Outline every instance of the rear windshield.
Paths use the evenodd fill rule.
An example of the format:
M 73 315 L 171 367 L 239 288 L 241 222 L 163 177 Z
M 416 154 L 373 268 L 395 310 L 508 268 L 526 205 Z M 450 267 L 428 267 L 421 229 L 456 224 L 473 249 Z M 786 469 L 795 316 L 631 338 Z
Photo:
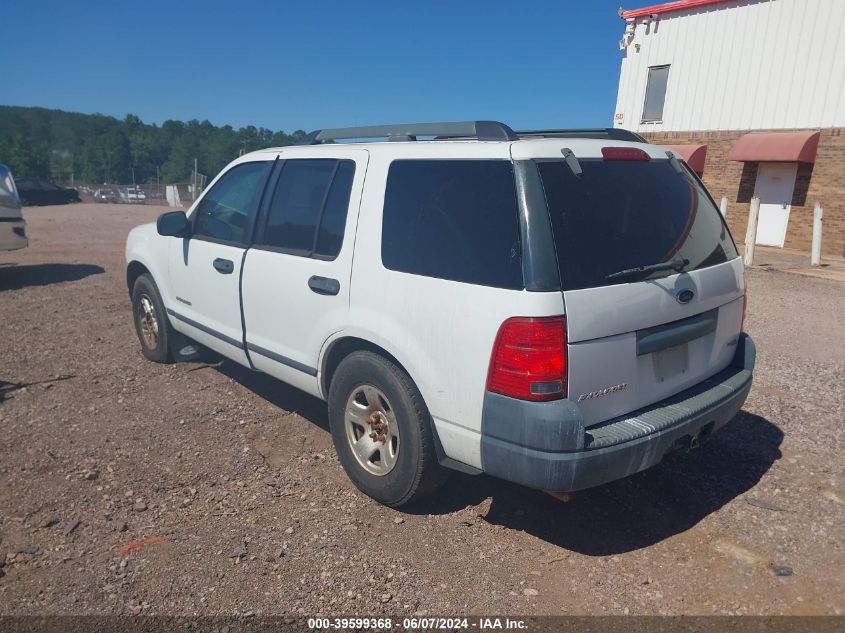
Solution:
M 577 176 L 563 160 L 537 161 L 550 214 L 563 290 L 570 290 L 633 282 L 676 274 L 674 269 L 635 274 L 608 280 L 607 276 L 620 271 L 646 265 L 688 259 L 687 272 L 725 262 L 738 256 L 737 250 L 717 208 L 699 182 L 687 172 L 679 173 L 668 160 L 630 161 L 580 160 L 582 174 Z

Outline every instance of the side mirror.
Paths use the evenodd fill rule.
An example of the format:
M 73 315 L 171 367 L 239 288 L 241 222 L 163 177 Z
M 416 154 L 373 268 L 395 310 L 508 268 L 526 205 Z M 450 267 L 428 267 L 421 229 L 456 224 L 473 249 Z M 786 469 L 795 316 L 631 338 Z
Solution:
M 159 216 L 157 220 L 157 230 L 158 234 L 163 236 L 186 237 L 189 235 L 190 224 L 184 211 L 174 211 L 165 213 Z

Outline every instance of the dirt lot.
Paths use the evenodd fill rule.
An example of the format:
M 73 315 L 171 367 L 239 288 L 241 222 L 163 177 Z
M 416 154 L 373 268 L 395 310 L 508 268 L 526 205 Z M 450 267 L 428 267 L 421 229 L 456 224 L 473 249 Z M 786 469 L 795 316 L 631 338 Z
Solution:
M 844 614 L 845 603 L 845 284 L 762 270 L 751 270 L 748 327 L 760 348 L 755 384 L 743 413 L 698 450 L 623 481 L 578 494 L 568 503 L 486 477 L 455 475 L 440 496 L 405 513 L 387 509 L 358 494 L 342 472 L 331 445 L 323 403 L 233 364 L 156 366 L 143 359 L 134 333 L 124 278 L 123 247 L 128 228 L 157 216 L 158 208 L 81 204 L 24 210 L 32 245 L 24 251 L 0 254 L 0 380 L 0 613 L 331 614 L 658 614 Z

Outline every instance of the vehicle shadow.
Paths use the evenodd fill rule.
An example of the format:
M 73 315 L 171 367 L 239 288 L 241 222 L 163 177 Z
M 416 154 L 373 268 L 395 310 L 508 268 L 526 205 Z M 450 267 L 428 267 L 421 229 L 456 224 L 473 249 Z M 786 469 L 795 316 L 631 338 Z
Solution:
M 294 387 L 288 385 L 266 374 L 256 372 L 227 360 L 214 366 L 217 371 L 234 380 L 260 397 L 283 410 L 292 413 L 296 413 L 324 431 L 329 432 L 329 427 L 326 403 Z M 212 362 L 216 357 L 212 352 L 208 360 Z
M 92 275 L 101 274 L 106 271 L 103 267 L 91 264 L 74 264 L 52 263 L 50 264 L 40 264 L 5 266 L 0 266 L 0 291 L 9 290 L 15 290 L 33 286 L 41 286 L 64 282 L 80 280 Z
M 569 501 L 562 502 L 542 492 L 494 481 L 490 478 L 463 476 L 449 485 L 447 494 L 431 498 L 412 510 L 416 513 L 437 513 L 450 512 L 475 504 L 488 497 L 492 498 L 489 510 L 479 518 L 490 523 L 525 532 L 556 546 L 590 556 L 606 556 L 641 549 L 688 530 L 704 518 L 752 488 L 781 456 L 782 430 L 762 417 L 742 411 L 731 421 L 694 452 L 671 455 L 655 467 L 627 478 L 596 488 L 574 493 Z
M 433 496 L 402 510 L 414 515 L 449 514 L 477 506 L 490 499 L 489 508 L 470 518 L 525 532 L 556 546 L 590 556 L 609 556 L 648 547 L 689 529 L 706 517 L 754 487 L 781 456 L 782 431 L 774 424 L 762 417 L 743 411 L 693 452 L 670 455 L 655 467 L 627 478 L 596 488 L 574 493 L 569 501 L 563 502 L 544 493 L 482 475 L 475 476 L 454 472 L 446 486 Z M 329 428 L 325 403 L 266 375 L 254 372 L 226 360 L 215 368 L 281 409 L 298 414 L 326 432 Z

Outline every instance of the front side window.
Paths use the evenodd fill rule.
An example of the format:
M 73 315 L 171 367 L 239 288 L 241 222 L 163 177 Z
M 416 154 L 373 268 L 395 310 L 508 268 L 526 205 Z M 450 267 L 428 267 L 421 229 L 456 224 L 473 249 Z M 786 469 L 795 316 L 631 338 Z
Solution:
M 650 67 L 648 75 L 644 105 L 643 109 L 642 122 L 653 122 L 662 121 L 670 65 Z
M 332 259 L 338 255 L 342 243 L 355 168 L 354 161 L 327 159 L 294 159 L 285 161 L 270 206 L 267 223 L 260 241 L 261 245 L 298 255 Z
M 481 285 L 512 289 L 524 289 L 518 211 L 512 162 L 503 160 L 397 160 L 391 164 L 388 175 L 384 205 L 381 252 L 384 266 L 390 270 Z
M 257 210 L 265 180 L 273 163 L 266 161 L 244 163 L 237 165 L 224 174 L 204 196 L 198 205 L 192 236 L 245 244 L 249 241 L 253 219 Z

